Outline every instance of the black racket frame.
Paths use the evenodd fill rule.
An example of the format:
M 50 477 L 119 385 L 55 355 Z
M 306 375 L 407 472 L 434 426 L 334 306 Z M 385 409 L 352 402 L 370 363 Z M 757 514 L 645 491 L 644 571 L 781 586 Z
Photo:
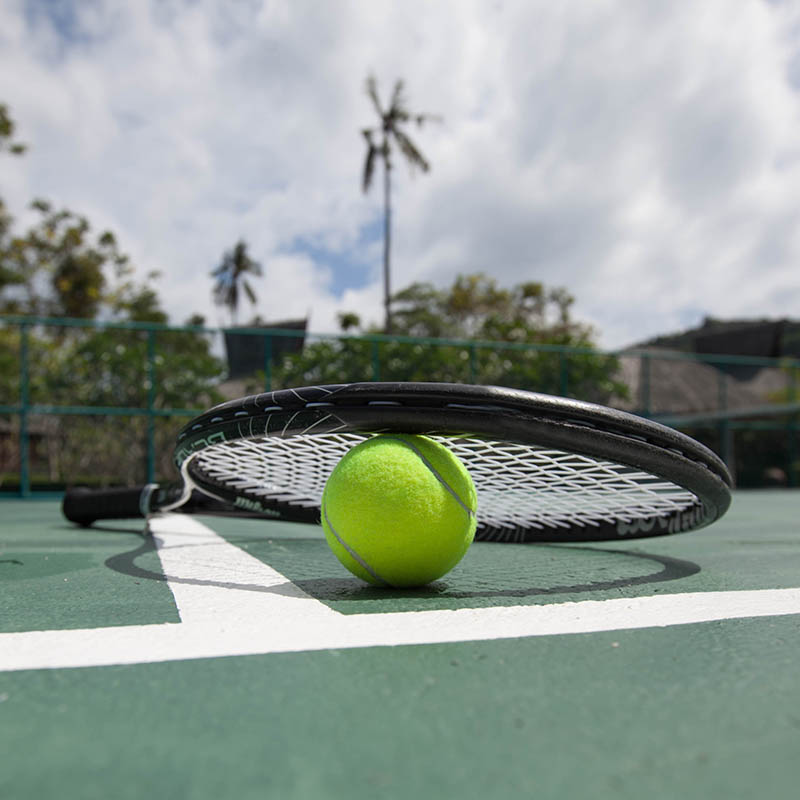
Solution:
M 67 518 L 84 525 L 102 519 L 144 516 L 157 511 L 174 509 L 189 513 L 228 513 L 310 523 L 319 522 L 319 508 L 294 505 L 278 499 L 234 491 L 218 484 L 203 470 L 195 456 L 207 446 L 218 442 L 273 436 L 285 438 L 332 433 L 370 434 L 400 432 L 459 438 L 476 438 L 551 448 L 620 464 L 671 482 L 696 495 L 697 503 L 686 509 L 629 524 L 612 521 L 554 529 L 532 527 L 514 536 L 514 541 L 596 541 L 655 536 L 701 528 L 720 518 L 730 506 L 732 479 L 723 461 L 706 447 L 682 433 L 639 416 L 591 403 L 505 387 L 413 382 L 368 382 L 277 390 L 223 403 L 196 417 L 179 432 L 173 459 L 183 478 L 183 484 L 91 491 L 72 490 L 65 495 L 64 512 Z M 475 539 L 502 539 L 502 532 L 480 524 Z

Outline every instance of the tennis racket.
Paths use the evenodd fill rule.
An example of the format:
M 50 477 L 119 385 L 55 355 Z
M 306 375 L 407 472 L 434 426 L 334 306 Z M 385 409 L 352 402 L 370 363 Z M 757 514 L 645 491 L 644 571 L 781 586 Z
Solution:
M 339 460 L 354 445 L 373 434 L 399 432 L 424 434 L 443 442 L 467 466 L 479 493 L 477 539 L 513 542 L 538 541 L 597 541 L 671 534 L 704 527 L 721 517 L 730 505 L 731 478 L 723 462 L 707 448 L 677 431 L 636 416 L 594 404 L 508 388 L 434 383 L 356 383 L 278 390 L 224 403 L 195 418 L 178 433 L 173 461 L 181 476 L 180 484 L 94 491 L 69 490 L 62 508 L 67 519 L 85 526 L 99 520 L 145 516 L 161 511 L 180 510 L 187 513 L 234 513 L 284 520 L 318 523 L 324 483 Z

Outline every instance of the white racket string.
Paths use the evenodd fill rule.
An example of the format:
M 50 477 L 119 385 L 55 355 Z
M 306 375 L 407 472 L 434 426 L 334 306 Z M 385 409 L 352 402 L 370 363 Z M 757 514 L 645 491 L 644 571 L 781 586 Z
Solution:
M 513 539 L 515 530 L 534 528 L 563 528 L 593 526 L 609 521 L 631 523 L 635 521 L 663 517 L 692 508 L 700 501 L 693 493 L 669 481 L 623 465 L 583 455 L 522 444 L 474 438 L 432 436 L 450 448 L 471 473 L 478 493 L 478 521 L 485 528 L 494 531 L 492 538 Z M 214 483 L 246 496 L 280 501 L 294 506 L 319 507 L 326 479 L 344 454 L 367 436 L 350 433 L 233 440 L 209 446 L 196 455 L 195 467 Z

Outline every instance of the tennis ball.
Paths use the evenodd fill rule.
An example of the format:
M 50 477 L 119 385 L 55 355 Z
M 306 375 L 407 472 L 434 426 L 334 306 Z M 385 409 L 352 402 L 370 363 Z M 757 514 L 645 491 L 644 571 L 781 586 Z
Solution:
M 366 439 L 346 453 L 329 477 L 322 496 L 321 519 L 328 543 L 336 556 L 351 573 L 372 584 L 394 587 L 420 586 L 439 578 L 453 568 L 465 554 L 475 535 L 477 497 L 471 477 L 464 466 L 444 445 L 422 435 L 387 434 Z

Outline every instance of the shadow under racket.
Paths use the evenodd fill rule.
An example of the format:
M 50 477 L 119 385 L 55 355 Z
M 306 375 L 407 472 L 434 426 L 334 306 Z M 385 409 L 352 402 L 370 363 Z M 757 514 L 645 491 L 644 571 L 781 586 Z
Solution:
M 336 605 L 342 603 L 358 605 L 347 609 L 345 613 L 366 613 L 384 611 L 381 601 L 391 600 L 395 611 L 434 608 L 446 601 L 484 601 L 475 604 L 484 605 L 493 601 L 605 592 L 680 580 L 698 574 L 701 568 L 695 562 L 637 550 L 619 550 L 585 545 L 532 543 L 500 546 L 487 543 L 473 545 L 464 562 L 446 576 L 426 586 L 407 589 L 389 589 L 370 586 L 354 577 L 336 575 L 340 568 L 324 541 L 318 538 L 265 538 L 233 537 L 225 539 L 287 577 L 286 583 L 268 586 L 256 584 L 193 578 L 159 571 L 157 541 L 148 536 L 134 549 L 109 557 L 104 564 L 116 572 L 140 579 L 296 596 L 298 588 L 318 600 Z M 196 550 L 197 560 L 202 560 L 205 543 L 175 545 Z M 412 608 L 397 608 L 397 600 L 412 603 Z

